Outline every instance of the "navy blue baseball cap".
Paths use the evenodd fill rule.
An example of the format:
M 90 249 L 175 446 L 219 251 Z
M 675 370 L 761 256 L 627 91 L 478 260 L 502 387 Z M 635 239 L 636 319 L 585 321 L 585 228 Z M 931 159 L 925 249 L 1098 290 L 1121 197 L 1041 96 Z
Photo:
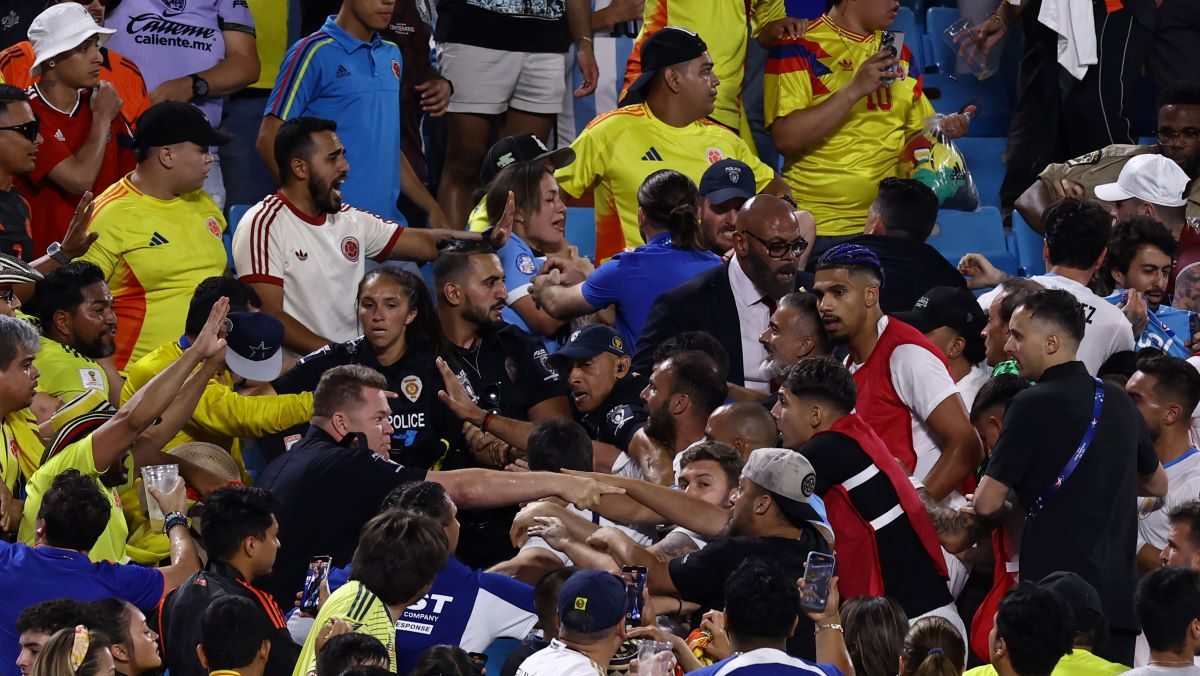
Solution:
M 736 198 L 747 200 L 755 196 L 756 181 L 752 170 L 747 164 L 735 159 L 725 159 L 710 165 L 702 175 L 699 187 L 699 195 L 707 199 L 712 204 L 720 204 Z
M 627 342 L 621 333 L 604 324 L 593 324 L 573 333 L 567 343 L 557 352 L 553 355 L 553 359 L 589 359 L 603 352 L 608 352 L 617 356 L 629 356 Z
M 230 330 L 226 337 L 227 347 L 225 360 L 231 371 L 249 381 L 268 382 L 278 377 L 282 367 L 282 347 L 284 331 L 283 324 L 276 318 L 264 312 L 234 312 L 228 314 Z
M 560 623 L 566 628 L 579 633 L 591 633 L 603 631 L 617 625 L 627 612 L 627 599 L 626 586 L 622 579 L 606 571 L 594 570 L 582 570 L 575 573 L 564 582 L 559 592 L 558 607 Z

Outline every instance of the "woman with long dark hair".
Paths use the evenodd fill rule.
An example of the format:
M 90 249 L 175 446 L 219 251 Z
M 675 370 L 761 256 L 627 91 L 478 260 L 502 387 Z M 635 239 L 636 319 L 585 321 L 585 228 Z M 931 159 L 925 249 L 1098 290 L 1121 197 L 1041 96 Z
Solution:
M 449 452 L 461 448 L 462 424 L 436 396 L 443 384 L 434 359 L 449 353 L 429 290 L 417 275 L 391 267 L 379 267 L 367 273 L 359 284 L 356 298 L 358 322 L 363 336 L 347 342 L 331 344 L 307 356 L 270 385 L 279 394 L 314 391 L 323 373 L 335 366 L 357 364 L 371 367 L 384 375 L 391 390 L 399 396 L 389 400 L 391 408 L 391 458 L 408 466 L 427 468 L 439 468 Z M 285 441 L 303 432 L 301 427 L 285 432 Z
M 660 170 L 647 177 L 638 191 L 639 228 L 646 244 L 631 251 L 617 254 L 598 268 L 583 282 L 568 265 L 557 265 L 550 274 L 539 277 L 532 285 L 530 293 L 545 312 L 562 320 L 599 311 L 611 305 L 616 310 L 616 328 L 624 335 L 632 351 L 653 303 L 659 294 L 691 279 L 700 273 L 721 264 L 721 259 L 707 249 L 699 221 L 699 197 L 696 185 L 686 176 L 674 170 Z

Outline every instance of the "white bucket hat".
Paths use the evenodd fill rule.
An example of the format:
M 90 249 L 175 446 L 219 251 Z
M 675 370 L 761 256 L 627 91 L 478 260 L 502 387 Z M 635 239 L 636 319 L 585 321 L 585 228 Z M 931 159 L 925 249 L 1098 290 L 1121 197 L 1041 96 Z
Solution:
M 28 30 L 28 36 L 35 54 L 34 64 L 30 69 L 30 77 L 38 77 L 41 72 L 41 65 L 51 58 L 77 47 L 94 35 L 98 36 L 98 44 L 103 44 L 117 31 L 97 25 L 84 6 L 75 2 L 68 2 L 53 5 L 34 18 Z

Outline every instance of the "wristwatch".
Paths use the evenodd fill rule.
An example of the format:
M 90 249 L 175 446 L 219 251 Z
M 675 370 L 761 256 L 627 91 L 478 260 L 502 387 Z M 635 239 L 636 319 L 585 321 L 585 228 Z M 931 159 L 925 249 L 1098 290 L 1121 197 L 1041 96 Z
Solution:
M 47 247 L 46 254 L 53 260 L 62 265 L 68 265 L 72 259 L 62 252 L 61 242 L 54 242 Z
M 204 78 L 197 74 L 191 74 L 192 83 L 192 88 L 193 98 L 199 99 L 206 98 L 209 94 L 209 84 Z

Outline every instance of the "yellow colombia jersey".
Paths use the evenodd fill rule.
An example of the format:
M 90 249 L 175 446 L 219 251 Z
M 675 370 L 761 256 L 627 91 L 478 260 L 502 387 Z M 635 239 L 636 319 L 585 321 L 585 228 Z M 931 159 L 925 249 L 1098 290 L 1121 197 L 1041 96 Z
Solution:
M 624 87 L 629 87 L 641 73 L 640 62 L 640 47 L 650 35 L 668 25 L 684 28 L 696 33 L 704 40 L 714 64 L 713 71 L 720 80 L 716 105 L 711 118 L 733 129 L 741 129 L 745 124 L 741 100 L 749 33 L 745 28 L 749 20 L 748 10 L 752 12 L 755 28 L 786 16 L 783 0 L 646 0 L 642 25 L 626 67 Z
M 39 341 L 41 346 L 33 364 L 39 372 L 37 391 L 59 398 L 61 402 L 66 402 L 90 389 L 101 391 L 107 396 L 109 392 L 109 386 L 105 372 L 101 365 L 70 347 L 59 342 L 42 336 Z
M 389 657 L 388 671 L 396 671 L 396 629 L 387 606 L 361 583 L 355 580 L 351 580 L 331 594 L 321 608 L 304 644 L 292 676 L 307 676 L 316 672 L 316 654 L 315 645 L 319 630 L 334 617 L 346 619 L 355 632 L 369 635 L 379 640 L 387 649 Z
M 7 414 L 0 422 L 0 436 L 3 440 L 3 451 L 0 456 L 0 479 L 16 497 L 22 497 L 14 490 L 18 483 L 24 484 L 37 468 L 44 453 L 44 445 L 39 434 L 35 417 L 30 409 L 26 408 Z
M 224 274 L 228 263 L 221 237 L 227 225 L 220 210 L 208 194 L 200 190 L 169 200 L 162 200 L 140 193 L 127 176 L 97 197 L 90 228 L 100 236 L 82 258 L 99 266 L 106 276 L 118 318 L 116 365 L 119 370 L 159 346 L 182 336 L 189 303 L 198 284 L 206 278 Z
M 821 143 L 785 161 L 783 173 L 799 206 L 813 213 L 819 236 L 862 234 L 868 209 L 882 179 L 899 175 L 899 158 L 908 138 L 921 130 L 926 119 L 935 113 L 922 91 L 922 76 L 908 74 L 912 56 L 906 44 L 901 52 L 901 72 L 909 75 L 857 101 L 841 126 Z M 850 83 L 861 64 L 879 50 L 880 35 L 864 36 L 837 27 L 826 14 L 811 25 L 803 38 L 781 40 L 769 53 L 764 80 L 764 113 L 767 126 L 792 112 L 815 106 Z
M 577 155 L 575 161 L 554 173 L 561 189 L 576 198 L 593 188 L 597 236 L 597 261 L 605 260 L 629 247 L 643 245 L 637 218 L 637 192 L 647 176 L 658 170 L 669 169 L 681 172 L 698 184 L 708 166 L 723 159 L 737 159 L 749 165 L 754 173 L 757 190 L 761 191 L 774 177 L 774 170 L 763 163 L 741 138 L 724 127 L 707 120 L 696 121 L 684 127 L 674 127 L 655 118 L 645 103 L 616 109 L 598 117 L 590 123 L 571 146 Z
M 230 451 L 241 471 L 243 483 L 252 484 L 240 453 L 240 438 L 258 438 L 287 429 L 310 419 L 312 414 L 312 394 L 308 392 L 293 394 L 257 397 L 240 395 L 232 389 L 232 379 L 228 371 L 222 371 L 217 378 L 210 380 L 190 419 L 180 432 L 166 444 L 164 451 L 194 440 L 211 443 Z M 155 376 L 181 357 L 182 350 L 176 340 L 159 347 L 127 367 L 125 383 L 120 394 L 122 406 Z M 160 559 L 169 552 L 169 539 L 159 531 L 142 527 L 146 521 L 141 509 L 139 493 L 132 484 L 120 494 L 132 535 L 129 542 L 139 548 L 158 554 Z
M 79 441 L 64 448 L 37 470 L 28 481 L 28 495 L 24 506 L 18 540 L 32 546 L 36 536 L 35 527 L 43 496 L 49 489 L 55 477 L 68 469 L 75 469 L 86 476 L 92 477 L 112 507 L 107 526 L 88 555 L 93 562 L 108 561 L 119 563 L 127 562 L 126 542 L 128 534 L 128 528 L 117 497 L 113 489 L 105 487 L 100 481 L 93 454 L 92 436 L 88 435 Z

